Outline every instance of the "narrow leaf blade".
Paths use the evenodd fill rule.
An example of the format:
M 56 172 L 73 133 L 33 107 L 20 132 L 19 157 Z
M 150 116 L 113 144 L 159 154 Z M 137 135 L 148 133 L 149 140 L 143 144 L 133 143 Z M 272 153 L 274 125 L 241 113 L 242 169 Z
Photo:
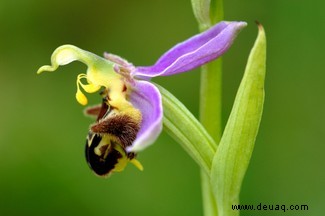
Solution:
M 182 103 L 164 88 L 156 84 L 162 96 L 162 100 L 164 111 L 164 115 L 163 122 L 164 130 L 182 146 L 187 153 L 193 158 L 204 171 L 208 174 L 210 173 L 212 161 L 216 150 L 216 144 L 214 141 L 202 125 Z
M 241 185 L 251 157 L 259 127 L 263 109 L 264 97 L 264 84 L 265 74 L 266 52 L 266 40 L 263 27 L 259 24 L 259 31 L 258 36 L 252 49 L 247 63 L 244 76 L 239 87 L 233 107 L 220 143 L 216 154 L 213 160 L 211 172 L 211 182 L 217 201 L 219 216 L 232 216 L 239 215 L 239 211 L 232 210 L 231 206 L 239 203 L 239 196 Z

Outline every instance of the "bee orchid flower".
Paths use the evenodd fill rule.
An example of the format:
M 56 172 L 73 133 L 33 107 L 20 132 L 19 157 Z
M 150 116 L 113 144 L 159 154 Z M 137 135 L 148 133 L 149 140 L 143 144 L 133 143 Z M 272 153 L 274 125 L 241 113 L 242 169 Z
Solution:
M 94 54 L 71 45 L 64 45 L 57 48 L 51 56 L 51 65 L 42 66 L 37 73 L 41 73 L 45 71 L 55 71 L 59 66 L 68 64 L 74 61 L 79 61 L 87 65 L 87 73 L 77 75 L 77 87 L 76 100 L 83 105 L 87 105 L 87 99 L 81 89 L 88 93 L 93 93 L 102 89 L 102 104 L 86 109 L 86 113 L 97 117 L 96 122 L 90 126 L 86 147 L 86 155 L 89 166 L 100 176 L 105 176 L 113 172 L 122 171 L 129 161 L 141 170 L 143 166 L 135 159 L 136 153 L 144 149 L 155 141 L 161 132 L 162 128 L 163 111 L 161 95 L 156 86 L 149 82 L 151 78 L 159 76 L 168 76 L 188 71 L 214 60 L 227 51 L 242 28 L 247 24 L 243 22 L 221 22 L 206 31 L 192 37 L 183 42 L 178 44 L 162 55 L 153 66 L 137 67 L 117 55 L 105 53 L 103 58 Z

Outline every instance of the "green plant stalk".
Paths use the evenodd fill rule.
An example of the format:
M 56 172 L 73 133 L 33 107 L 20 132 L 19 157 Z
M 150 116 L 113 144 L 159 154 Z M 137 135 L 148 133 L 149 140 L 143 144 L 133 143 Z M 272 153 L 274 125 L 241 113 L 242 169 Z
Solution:
M 200 97 L 200 120 L 202 124 L 215 141 L 217 144 L 221 138 L 222 128 L 221 119 L 222 105 L 221 101 L 222 97 L 222 61 L 223 60 L 219 59 L 202 67 L 201 72 Z M 216 201 L 212 189 L 210 182 L 210 178 L 202 169 L 201 174 L 201 182 L 203 202 L 204 216 L 217 216 L 217 210 Z
M 222 133 L 222 60 L 221 58 L 208 64 L 203 66 L 201 69 L 200 98 L 200 120 L 203 125 L 207 131 L 212 137 L 214 139 L 215 143 L 219 143 Z M 216 199 L 213 192 L 213 188 L 210 182 L 210 178 L 205 172 L 201 171 L 201 182 L 204 216 L 217 216 L 218 212 Z M 223 20 L 224 13 L 223 10 L 223 0 L 211 0 L 210 5 L 210 20 L 211 25 Z
M 222 110 L 222 101 L 221 103 L 222 95 L 222 58 L 212 62 L 206 65 L 202 66 L 201 71 L 200 94 L 200 121 L 217 144 L 220 141 L 222 132 L 221 118 Z
M 210 5 L 210 19 L 212 24 L 215 23 L 222 21 L 224 18 L 223 1 L 224 0 L 211 0 Z

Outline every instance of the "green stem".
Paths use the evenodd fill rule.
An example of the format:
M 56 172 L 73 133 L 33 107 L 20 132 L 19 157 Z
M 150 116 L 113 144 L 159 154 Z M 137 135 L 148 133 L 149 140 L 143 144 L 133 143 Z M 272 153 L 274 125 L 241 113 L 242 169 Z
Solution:
M 221 138 L 222 128 L 221 119 L 222 105 L 221 101 L 222 97 L 222 60 L 218 58 L 218 60 L 210 63 L 202 67 L 201 76 L 201 84 L 200 107 L 200 120 L 203 125 L 215 141 L 217 144 Z M 217 211 L 216 200 L 213 195 L 213 191 L 210 183 L 210 179 L 205 172 L 201 171 L 201 179 L 203 200 L 204 214 L 206 216 L 217 216 Z
M 223 20 L 224 18 L 223 4 L 223 0 L 211 0 L 210 5 L 210 16 L 211 22 L 212 24 L 217 23 Z
M 222 95 L 222 58 L 205 65 L 201 69 L 201 73 L 200 96 L 200 121 L 217 144 L 220 141 L 222 129 L 221 121 L 222 107 L 222 101 L 221 103 Z
M 222 59 L 219 59 L 202 67 L 201 75 L 200 96 L 200 120 L 203 125 L 215 141 L 217 144 L 220 141 L 222 133 L 222 65 Z M 217 216 L 218 214 L 216 202 L 216 198 L 214 196 L 213 189 L 210 182 L 210 178 L 205 172 L 201 171 L 201 182 L 203 201 L 204 216 Z M 210 7 L 210 11 L 211 25 L 223 20 L 223 0 L 211 0 Z

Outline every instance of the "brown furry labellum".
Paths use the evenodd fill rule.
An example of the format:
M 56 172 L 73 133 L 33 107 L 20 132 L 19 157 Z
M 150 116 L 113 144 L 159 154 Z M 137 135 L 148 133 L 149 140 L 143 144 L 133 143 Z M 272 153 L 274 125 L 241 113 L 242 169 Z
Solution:
M 123 106 L 123 109 L 119 109 L 111 106 L 106 96 L 101 105 L 95 107 L 91 107 L 86 110 L 86 114 L 98 117 L 96 123 L 92 124 L 86 140 L 86 159 L 90 167 L 97 175 L 104 176 L 116 171 L 117 172 L 123 170 L 128 161 L 134 159 L 135 153 L 126 151 L 126 148 L 132 144 L 135 139 L 140 128 L 141 119 L 141 115 L 140 111 L 131 105 Z

